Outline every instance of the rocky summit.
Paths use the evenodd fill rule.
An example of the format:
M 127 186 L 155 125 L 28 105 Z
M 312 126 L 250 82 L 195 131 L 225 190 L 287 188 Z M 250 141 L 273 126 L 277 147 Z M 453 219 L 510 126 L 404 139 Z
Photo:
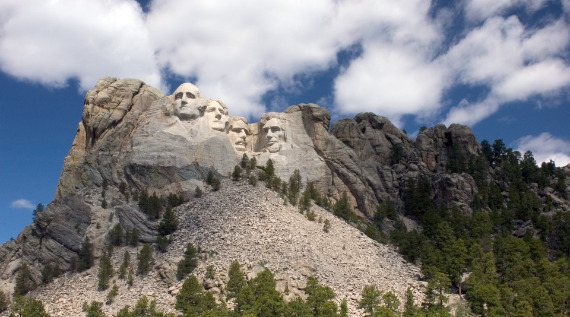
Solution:
M 86 96 L 82 118 L 70 151 L 64 162 L 54 199 L 16 239 L 0 246 L 0 290 L 11 295 L 24 267 L 29 271 L 25 281 L 40 286 L 31 293 L 43 301 L 52 316 L 78 316 L 84 301 L 103 301 L 107 293 L 97 291 L 97 266 L 76 274 L 86 240 L 91 243 L 94 257 L 99 259 L 107 252 L 117 228 L 131 234 L 132 246 L 114 247 L 112 265 L 118 268 L 125 250 L 135 259 L 143 244 L 155 244 L 164 233 L 160 231 L 161 212 L 149 213 L 144 206 L 151 197 L 158 206 L 173 198 L 178 202 L 174 212 L 179 223 L 178 230 L 166 234 L 170 242 L 166 252 L 155 252 L 154 269 L 144 277 L 137 277 L 130 288 L 117 279 L 120 290 L 114 303 L 103 308 L 112 315 L 125 305 L 132 305 L 142 295 L 156 299 L 159 307 L 174 313 L 174 296 L 180 291 L 181 283 L 176 278 L 176 266 L 189 242 L 203 250 L 195 274 L 218 301 L 225 301 L 229 264 L 236 259 L 250 279 L 267 267 L 275 274 L 278 289 L 288 301 L 304 295 L 308 277 L 313 276 L 334 290 L 339 301 L 346 297 L 351 315 L 358 315 L 357 302 L 364 285 L 375 285 L 384 291 L 392 290 L 403 302 L 406 289 L 411 289 L 419 301 L 425 289 L 419 267 L 406 262 L 392 247 L 374 241 L 361 231 L 374 221 L 378 205 L 391 203 L 395 211 L 378 229 L 389 233 L 398 222 L 409 228 L 422 229 L 416 222 L 419 213 L 404 213 L 405 208 L 421 209 L 427 206 L 409 206 L 412 196 L 410 179 L 427 185 L 427 202 L 436 206 L 453 209 L 456 214 L 469 215 L 489 191 L 500 200 L 510 195 L 508 181 L 493 181 L 500 170 L 478 142 L 469 127 L 455 124 L 422 129 L 414 140 L 384 117 L 367 112 L 332 123 L 329 110 L 314 104 L 301 104 L 288 107 L 285 112 L 264 113 L 256 123 L 231 114 L 231 106 L 218 99 L 207 99 L 194 84 L 184 83 L 168 96 L 136 79 L 102 78 Z M 286 192 L 295 179 L 305 188 L 311 187 L 318 195 L 321 207 L 343 202 L 350 213 L 332 213 L 312 203 L 310 217 L 291 204 Z M 567 198 L 569 181 L 559 176 L 558 189 L 553 191 L 546 178 L 542 185 L 530 184 L 537 201 L 566 213 L 570 210 Z M 56 265 L 64 274 L 49 283 L 42 283 L 47 268 Z M 240 164 L 254 180 L 247 181 L 239 171 Z M 481 168 L 486 156 L 492 167 Z M 267 183 L 253 186 L 258 177 Z M 560 172 L 569 175 L 570 166 Z M 213 186 L 214 179 L 222 182 Z

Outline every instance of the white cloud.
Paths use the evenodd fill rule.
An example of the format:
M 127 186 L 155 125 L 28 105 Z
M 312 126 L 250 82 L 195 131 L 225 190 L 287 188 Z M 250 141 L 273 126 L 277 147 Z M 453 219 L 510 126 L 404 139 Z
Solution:
M 516 7 L 524 8 L 529 12 L 534 12 L 543 6 L 548 0 L 466 0 L 465 11 L 468 19 L 476 21 L 484 20 L 489 17 L 502 14 L 509 9 Z
M 337 110 L 341 113 L 352 113 L 363 109 L 389 117 L 397 125 L 401 116 L 405 114 L 427 114 L 438 109 L 442 90 L 445 80 L 441 67 L 424 59 L 403 47 L 395 47 L 373 44 L 375 45 L 366 46 L 362 57 L 354 61 L 346 71 L 338 77 L 335 83 L 335 91 Z
M 134 0 L 61 0 L 57 1 L 30 0 L 26 1 L 3 1 L 0 5 L 0 11 L 5 13 L 0 15 L 0 70 L 19 78 L 38 82 L 50 86 L 64 86 L 69 78 L 78 78 L 82 90 L 92 89 L 98 78 L 107 76 L 140 78 L 149 84 L 160 87 L 161 83 L 159 70 L 154 62 L 154 50 L 149 41 L 141 9 Z
M 372 111 L 398 121 L 407 114 L 433 119 L 447 102 L 441 99 L 448 90 L 458 84 L 486 87 L 491 92 L 478 100 L 470 100 L 451 109 L 445 121 L 475 124 L 497 110 L 504 103 L 543 94 L 553 94 L 569 86 L 570 67 L 567 61 L 570 28 L 563 17 L 539 29 L 529 29 L 515 17 L 501 17 L 512 8 L 524 8 L 529 12 L 537 12 L 548 0 L 469 0 L 451 9 L 440 10 L 434 19 L 430 17 L 430 0 L 361 0 L 357 1 L 319 0 L 301 2 L 282 0 L 205 1 L 153 0 L 146 16 L 133 0 L 0 1 L 0 70 L 17 77 L 53 86 L 62 86 L 71 78 L 77 78 L 83 90 L 91 89 L 100 77 L 107 76 L 139 78 L 165 91 L 175 87 L 164 87 L 161 71 L 167 71 L 184 78 L 195 78 L 205 97 L 223 99 L 233 115 L 256 116 L 267 110 L 261 99 L 264 95 L 281 86 L 287 93 L 299 86 L 296 76 L 310 74 L 337 66 L 337 53 L 358 43 L 362 48 L 362 55 L 347 65 L 334 80 L 333 108 L 343 114 Z M 466 30 L 452 30 L 454 16 L 460 8 L 471 19 Z M 446 32 L 459 37 L 445 53 L 441 54 Z M 568 11 L 568 0 L 563 1 Z
M 30 201 L 26 199 L 19 199 L 12 202 L 11 201 L 10 208 L 23 209 L 31 209 L 31 210 L 35 209 L 36 206 Z
M 536 95 L 552 95 L 570 87 L 570 67 L 563 61 L 570 42 L 570 27 L 561 19 L 541 29 L 526 29 L 516 16 L 512 16 L 508 18 L 494 17 L 489 19 L 481 26 L 472 30 L 463 39 L 440 58 L 441 63 L 447 65 L 454 75 L 455 81 L 469 85 L 481 85 L 489 89 L 489 93 L 480 101 L 471 103 L 468 107 L 460 106 L 451 109 L 444 122 L 453 123 L 475 124 L 497 111 L 502 104 L 517 100 L 525 100 Z
M 548 162 L 549 160 L 553 160 L 557 166 L 564 166 L 570 163 L 570 142 L 556 137 L 546 132 L 545 132 L 537 136 L 525 136 L 513 142 L 519 152 L 523 153 L 529 150 L 532 152 L 535 159 L 539 165 L 543 162 Z

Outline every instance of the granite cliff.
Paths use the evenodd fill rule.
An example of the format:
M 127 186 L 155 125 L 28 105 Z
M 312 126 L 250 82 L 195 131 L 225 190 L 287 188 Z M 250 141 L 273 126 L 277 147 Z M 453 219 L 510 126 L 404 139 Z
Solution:
M 403 219 L 408 179 L 428 178 L 431 185 L 430 200 L 451 208 L 455 206 L 463 213 L 470 215 L 474 199 L 480 190 L 469 168 L 477 169 L 476 164 L 483 156 L 481 147 L 469 127 L 454 124 L 448 127 L 440 125 L 422 130 L 414 140 L 383 117 L 368 112 L 332 123 L 328 110 L 312 103 L 289 106 L 284 113 L 265 113 L 253 124 L 244 118 L 232 116 L 223 101 L 204 98 L 197 87 L 191 84 L 183 84 L 173 94 L 168 96 L 136 79 L 103 78 L 85 97 L 84 109 L 74 142 L 65 161 L 54 199 L 16 239 L 0 246 L 0 288 L 10 292 L 15 282 L 14 278 L 23 262 L 30 266 L 33 280 L 40 283 L 42 267 L 50 263 L 58 263 L 64 271 L 72 271 L 83 240 L 87 237 L 94 243 L 96 255 L 100 255 L 108 243 L 110 230 L 118 224 L 125 230 L 138 229 L 140 242 L 153 243 L 158 235 L 158 223 L 142 213 L 136 203 L 126 198 L 124 192 L 139 193 L 144 191 L 164 197 L 170 194 L 179 195 L 190 201 L 197 186 L 204 188 L 204 180 L 210 171 L 220 178 L 229 176 L 244 154 L 263 165 L 270 158 L 274 163 L 276 175 L 285 181 L 298 169 L 304 184 L 313 183 L 317 190 L 334 202 L 347 192 L 351 207 L 365 224 L 372 219 L 379 204 L 392 201 Z M 216 232 L 201 232 L 202 228 L 187 229 L 187 235 L 208 235 Z M 489 179 L 493 169 L 481 171 L 480 179 Z M 360 266 L 376 265 L 376 259 L 366 258 Z M 559 202 L 560 207 L 568 211 L 567 202 L 550 195 Z M 272 233 L 267 239 L 281 239 L 280 233 Z M 418 269 L 411 269 L 406 276 L 416 274 Z M 248 258 L 243 261 L 253 263 L 258 259 Z M 184 218 L 185 213 L 178 209 L 179 216 Z M 312 233 L 308 232 L 304 235 L 309 240 Z M 236 201 L 238 208 L 247 208 Z M 251 227 L 255 230 L 266 230 L 259 227 Z

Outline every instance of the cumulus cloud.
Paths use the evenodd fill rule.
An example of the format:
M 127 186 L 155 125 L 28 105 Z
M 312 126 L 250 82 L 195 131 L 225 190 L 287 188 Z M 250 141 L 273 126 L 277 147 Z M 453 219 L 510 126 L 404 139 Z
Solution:
M 0 50 L 0 70 L 19 78 L 39 82 L 46 85 L 58 87 L 65 86 L 70 77 L 78 79 L 82 90 L 92 89 L 98 79 L 105 76 L 128 77 L 140 78 L 149 84 L 161 87 L 160 71 L 154 60 L 154 50 L 149 40 L 141 9 L 134 0 L 68 0 L 52 1 L 30 0 L 28 1 L 1 1 L 0 6 Z
M 484 86 L 490 93 L 477 100 L 467 100 L 449 110 L 445 122 L 478 123 L 506 103 L 544 94 L 552 95 L 570 86 L 570 74 L 567 55 L 570 29 L 564 17 L 537 28 L 526 27 L 516 16 L 502 16 L 513 8 L 522 8 L 532 13 L 544 7 L 548 0 L 465 0 L 451 9 L 441 8 L 434 15 L 431 2 L 423 0 L 370 0 L 350 1 L 320 0 L 300 2 L 283 0 L 203 1 L 153 0 L 146 14 L 135 0 L 69 0 L 49 1 L 0 1 L 0 70 L 15 77 L 57 87 L 65 85 L 70 78 L 77 78 L 83 90 L 91 89 L 97 80 L 102 76 L 136 77 L 169 93 L 175 87 L 166 87 L 166 78 L 194 79 L 206 97 L 224 100 L 234 115 L 256 116 L 267 110 L 264 97 L 277 91 L 289 93 L 299 87 L 299 78 L 311 78 L 312 74 L 332 69 L 339 70 L 330 96 L 318 96 L 332 101 L 333 110 L 344 115 L 369 111 L 388 116 L 397 123 L 405 114 L 431 119 L 442 114 L 449 101 L 443 99 L 448 91 L 457 85 Z M 360 56 L 339 66 L 338 53 L 355 45 L 362 48 Z M 464 30 L 456 30 L 453 21 L 457 14 L 466 15 L 469 20 Z M 564 0 L 564 8 L 568 11 L 568 0 Z M 272 96 L 273 100 L 284 100 L 279 96 Z M 455 39 L 445 39 L 452 33 Z
M 524 100 L 537 95 L 555 95 L 570 86 L 570 67 L 566 64 L 564 56 L 570 42 L 569 34 L 570 27 L 561 19 L 540 29 L 527 29 L 515 15 L 507 18 L 499 17 L 490 18 L 481 26 L 474 29 L 444 55 L 439 58 L 454 75 L 454 82 L 470 85 L 481 85 L 489 88 L 489 93 L 479 101 L 474 101 L 467 107 L 460 105 L 450 110 L 444 123 L 454 123 L 474 124 L 484 119 L 497 111 L 502 104 L 517 100 Z M 475 114 L 470 117 L 469 112 Z
M 34 204 L 30 201 L 26 199 L 19 199 L 12 202 L 11 201 L 10 208 L 21 209 L 28 209 L 32 210 L 36 208 L 35 207 Z
M 352 113 L 357 109 L 365 109 L 389 117 L 397 126 L 402 115 L 407 114 L 418 114 L 427 113 L 438 109 L 445 77 L 440 67 L 405 49 L 374 44 L 376 45 L 366 46 L 362 57 L 353 62 L 347 70 L 336 79 L 335 90 L 337 109 L 340 113 Z
M 545 132 L 537 136 L 530 136 L 532 135 L 525 136 L 513 142 L 514 146 L 519 152 L 523 153 L 529 150 L 532 152 L 534 157 L 538 164 L 552 160 L 556 163 L 557 166 L 564 166 L 570 163 L 570 142 L 556 137 L 547 132 Z
M 495 15 L 499 15 L 512 8 L 517 7 L 525 9 L 529 12 L 532 12 L 540 9 L 547 0 L 466 0 L 466 15 L 471 20 L 479 21 Z
M 363 75 L 374 78 L 389 71 L 378 72 L 378 68 L 386 64 L 373 56 L 379 48 L 377 43 L 397 43 L 393 52 L 383 51 L 397 59 L 399 64 L 392 67 L 390 71 L 410 70 L 414 66 L 423 67 L 414 73 L 423 75 L 427 70 L 420 61 L 424 56 L 415 56 L 410 52 L 431 45 L 438 35 L 434 28 L 428 23 L 426 14 L 429 9 L 429 2 L 418 0 L 411 0 L 398 2 L 369 0 L 355 2 L 322 0 L 307 2 L 249 0 L 236 3 L 224 1 L 212 1 L 191 3 L 172 0 L 154 1 L 147 19 L 151 37 L 157 49 L 158 60 L 161 66 L 169 68 L 173 73 L 195 76 L 204 95 L 227 100 L 231 110 L 243 115 L 257 114 L 265 108 L 260 99 L 265 93 L 282 85 L 294 85 L 295 74 L 307 74 L 337 66 L 337 52 L 357 43 L 363 43 L 365 59 L 359 64 L 366 64 L 369 56 L 377 65 L 373 71 Z M 335 91 L 340 93 L 339 109 L 344 112 L 371 111 L 377 108 L 377 102 L 364 96 L 358 106 L 344 103 L 345 97 L 342 93 L 357 85 L 348 82 L 360 66 L 356 65 L 344 72 L 346 79 L 337 81 Z M 402 74 L 399 78 L 400 84 L 417 84 L 417 80 L 411 75 Z M 362 90 L 377 90 L 377 85 L 358 79 Z M 405 49 L 407 54 L 401 60 L 396 55 Z M 408 105 L 414 101 L 415 95 L 404 100 Z M 393 100 L 405 93 L 401 93 L 388 99 Z M 394 88 L 393 82 L 388 88 Z

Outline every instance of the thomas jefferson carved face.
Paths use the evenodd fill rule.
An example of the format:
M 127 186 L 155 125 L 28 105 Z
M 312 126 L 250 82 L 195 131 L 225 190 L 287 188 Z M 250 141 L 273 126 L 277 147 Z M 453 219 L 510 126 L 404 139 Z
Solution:
M 184 83 L 177 88 L 174 93 L 173 112 L 177 116 L 182 120 L 192 120 L 197 118 L 202 115 L 201 107 L 203 102 L 201 94 L 198 88 L 192 84 L 188 83 Z
M 284 129 L 284 125 L 282 121 L 276 118 L 272 118 L 263 125 L 263 130 L 265 137 L 265 148 L 271 153 L 277 152 L 281 149 L 281 145 L 285 143 L 286 139 L 285 131 Z
M 211 129 L 219 131 L 225 131 L 226 124 L 228 121 L 229 116 L 228 115 L 228 111 L 227 107 L 220 102 L 215 100 L 208 100 L 204 112 L 204 116 L 207 120 Z
M 246 137 L 248 132 L 248 128 L 246 119 L 241 117 L 231 117 L 230 120 L 230 126 L 228 134 L 234 146 L 237 151 L 246 151 Z

